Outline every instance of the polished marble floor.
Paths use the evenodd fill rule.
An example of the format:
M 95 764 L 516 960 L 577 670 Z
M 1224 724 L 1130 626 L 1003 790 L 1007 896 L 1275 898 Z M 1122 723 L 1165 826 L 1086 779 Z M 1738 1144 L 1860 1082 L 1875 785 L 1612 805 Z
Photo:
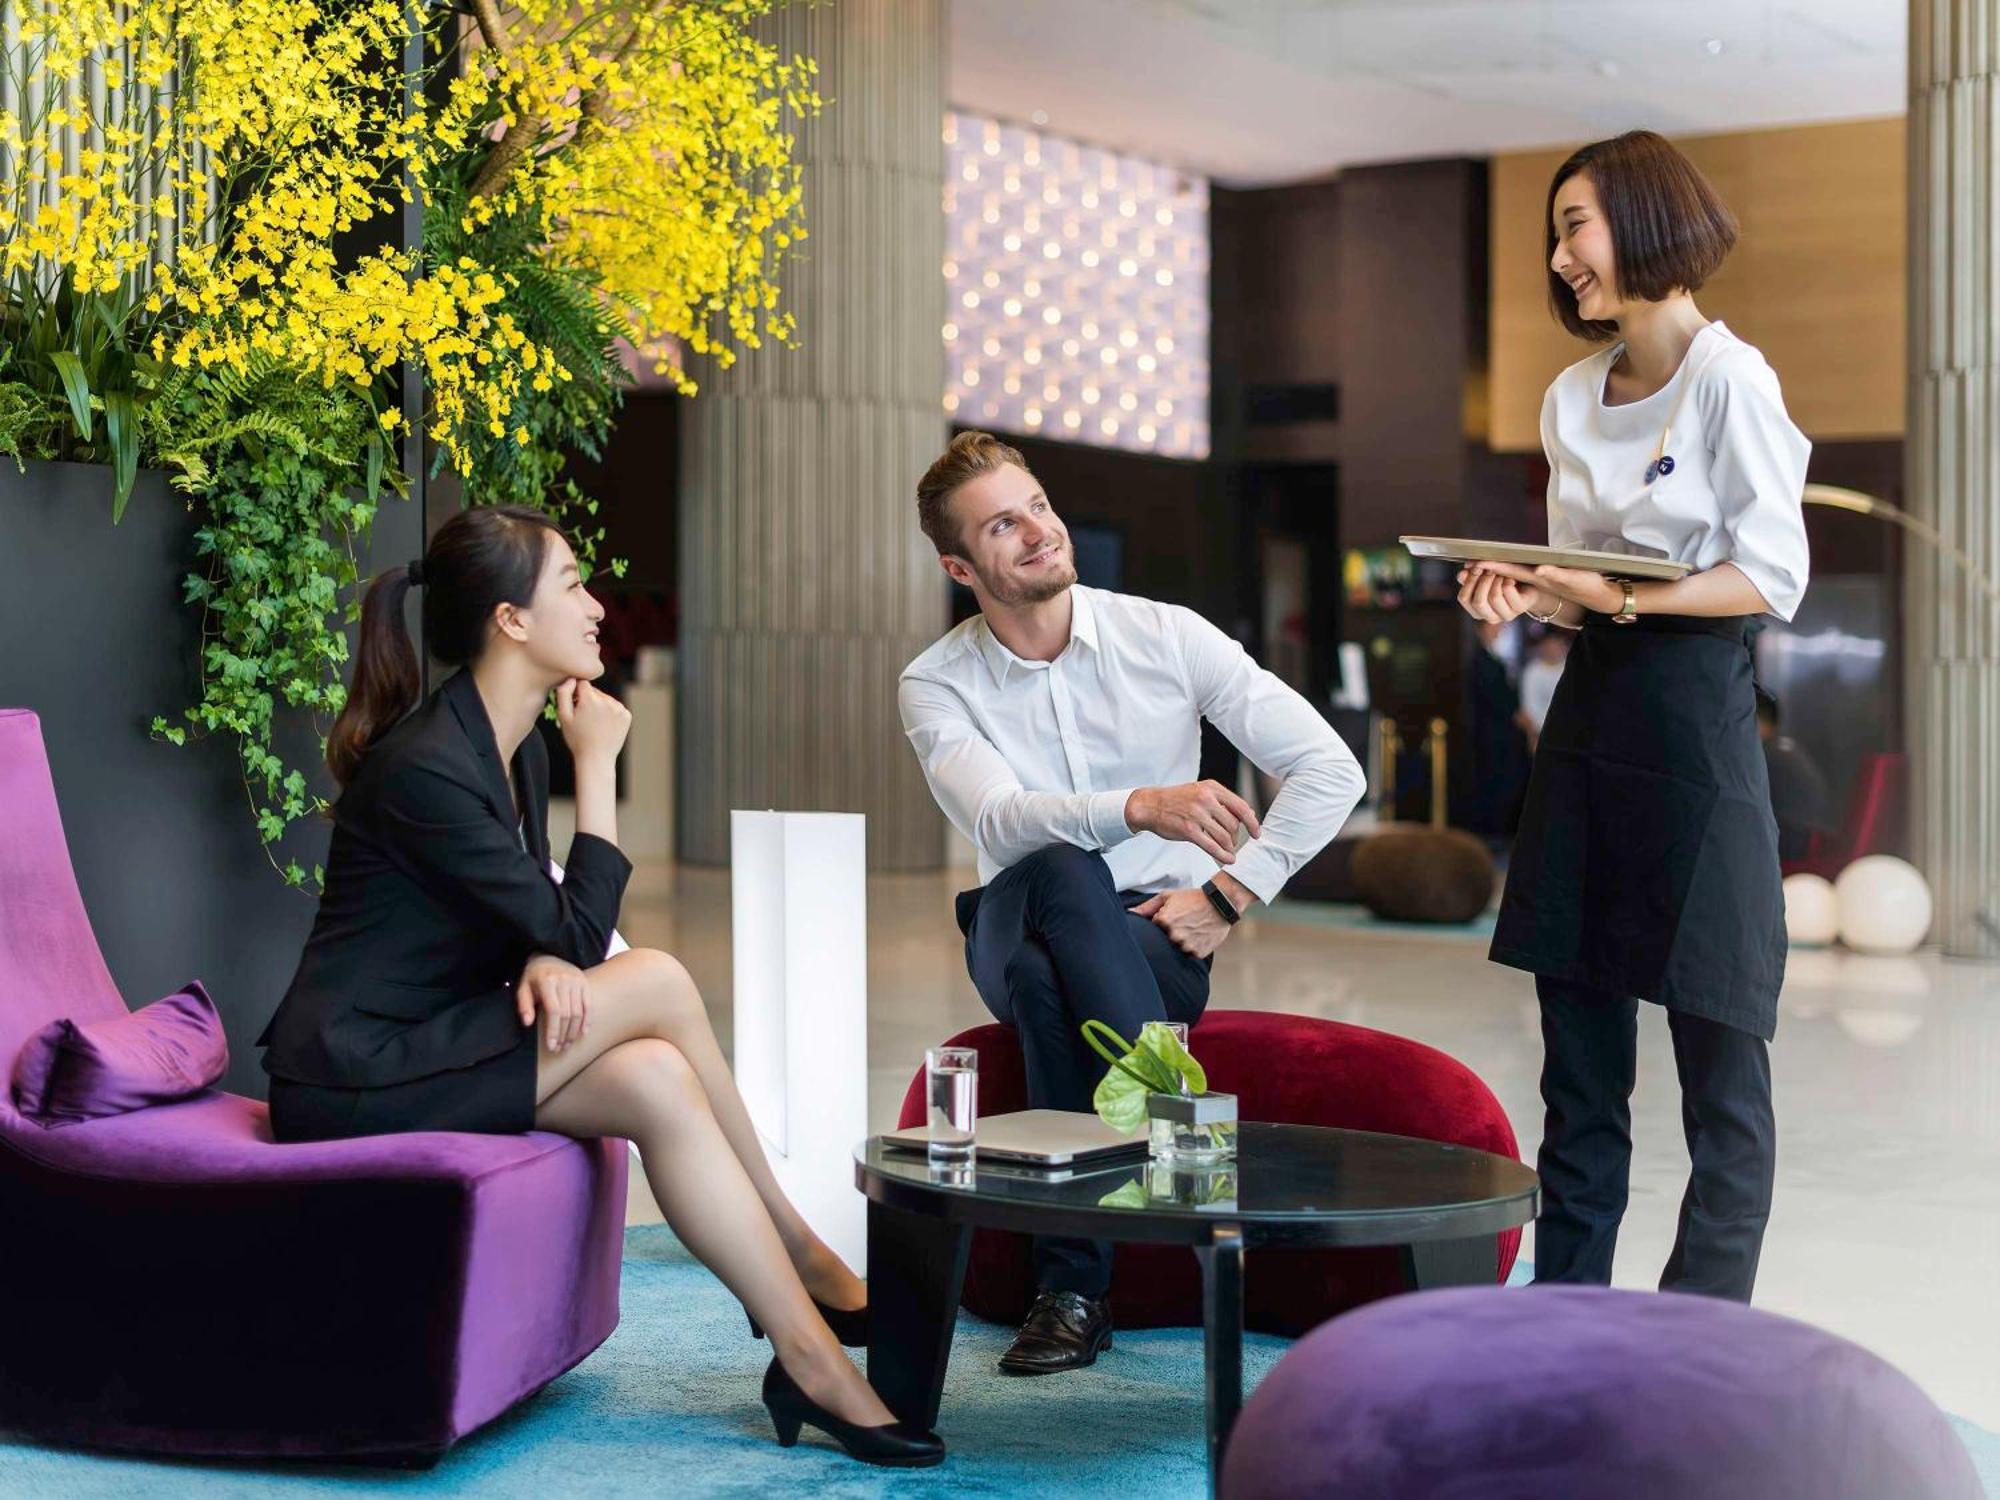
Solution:
M 1899 960 L 1813 950 L 1792 955 L 1773 1060 L 1780 1138 L 1776 1202 L 1758 1285 L 1758 1304 L 1853 1338 L 1906 1370 L 1945 1408 L 2000 1430 L 2000 967 L 1950 962 L 1930 953 Z M 1539 1039 L 1531 978 L 1488 962 L 1478 938 L 1331 927 L 1283 904 L 1240 927 L 1217 956 L 1212 1005 L 1317 1015 L 1407 1035 L 1452 1053 L 1480 1073 L 1507 1109 L 1529 1160 L 1539 1135 Z M 988 1017 L 965 975 L 949 899 L 961 880 L 945 874 L 871 878 L 869 889 L 870 1128 L 890 1126 L 924 1046 Z M 1631 1204 L 1618 1250 L 1618 1284 L 1652 1286 L 1669 1249 L 1686 1169 L 1670 1045 L 1662 1012 L 1643 1006 Z M 700 982 L 726 1047 L 731 1029 L 728 873 L 662 865 L 641 867 L 627 896 L 621 927 L 630 941 L 674 951 Z M 635 1218 L 651 1207 L 635 1193 Z

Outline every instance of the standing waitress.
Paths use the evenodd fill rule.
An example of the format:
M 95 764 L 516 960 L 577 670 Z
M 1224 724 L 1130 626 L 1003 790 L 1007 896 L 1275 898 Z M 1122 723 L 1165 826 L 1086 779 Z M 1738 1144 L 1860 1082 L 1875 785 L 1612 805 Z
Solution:
M 1660 135 L 1639 130 L 1578 150 L 1554 174 L 1546 216 L 1550 292 L 1556 316 L 1576 335 L 1613 345 L 1563 371 L 1542 404 L 1550 544 L 1678 560 L 1694 570 L 1677 582 L 1624 583 L 1585 570 L 1479 563 L 1460 572 L 1460 604 L 1477 620 L 1533 619 L 1580 630 L 1541 736 L 1490 957 L 1536 974 L 1545 1051 L 1536 1280 L 1608 1284 L 1627 1193 L 1638 999 L 1667 1007 L 1692 1169 L 1661 1288 L 1750 1300 L 1771 1198 L 1775 1149 L 1768 1052 L 1787 952 L 1776 831 L 1757 731 L 1750 638 L 1756 616 L 1793 617 L 1809 574 L 1801 501 L 1809 444 L 1786 414 L 1777 379 L 1758 351 L 1700 313 L 1692 297 L 1735 243 L 1735 221 L 1693 165 Z

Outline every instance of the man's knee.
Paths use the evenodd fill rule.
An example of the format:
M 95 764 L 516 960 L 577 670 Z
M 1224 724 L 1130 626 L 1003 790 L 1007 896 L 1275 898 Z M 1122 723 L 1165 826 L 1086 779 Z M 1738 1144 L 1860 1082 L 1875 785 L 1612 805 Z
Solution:
M 1062 1002 L 1060 985 L 1051 954 L 1040 942 L 1030 938 L 1021 942 L 1009 956 L 1002 970 L 1012 1011 L 1018 1016 L 1059 1007 Z
M 1007 876 L 1023 885 L 1031 901 L 1041 907 L 1115 899 L 1115 889 L 1102 854 L 1068 844 L 1055 844 L 1041 849 L 1021 860 L 1006 872 Z

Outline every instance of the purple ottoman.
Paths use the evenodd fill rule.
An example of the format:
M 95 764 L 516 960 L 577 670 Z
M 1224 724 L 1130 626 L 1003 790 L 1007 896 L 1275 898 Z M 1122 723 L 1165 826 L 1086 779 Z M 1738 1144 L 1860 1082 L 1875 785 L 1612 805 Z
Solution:
M 616 1327 L 627 1165 L 624 1142 L 428 1133 L 286 1147 L 272 1144 L 264 1104 L 221 1092 L 48 1130 L 15 1112 L 5 1081 L 24 1040 L 52 1020 L 112 1018 L 126 1009 L 102 961 L 75 884 L 35 715 L 0 708 L 0 1281 L 7 1312 L 0 1338 L 0 1428 L 102 1447 L 193 1455 L 340 1457 L 423 1463 L 582 1359 Z
M 1939 1410 L 1901 1372 L 1855 1345 L 1799 1322 L 1710 1298 L 1587 1287 L 1447 1290 L 1395 1298 L 1339 1318 L 1300 1342 L 1269 1374 L 1246 1406 L 1230 1440 L 1221 1489 L 1225 1500 L 1421 1500 L 1446 1496 L 1485 1500 L 1982 1500 L 1971 1460 Z

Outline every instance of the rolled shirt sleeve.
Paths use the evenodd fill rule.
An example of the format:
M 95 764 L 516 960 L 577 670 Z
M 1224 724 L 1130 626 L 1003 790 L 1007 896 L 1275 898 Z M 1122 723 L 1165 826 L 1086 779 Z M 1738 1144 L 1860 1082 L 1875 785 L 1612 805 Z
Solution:
M 1178 634 L 1184 667 L 1200 713 L 1266 774 L 1281 781 L 1280 791 L 1261 820 L 1262 835 L 1240 848 L 1228 873 L 1265 903 L 1273 899 L 1288 879 L 1333 838 L 1365 791 L 1365 778 L 1353 754 L 1321 715 L 1297 692 L 1251 659 L 1240 644 L 1191 610 L 1175 607 L 1169 612 Z
M 1755 584 L 1773 615 L 1790 622 L 1803 597 L 1809 577 L 1809 553 L 1803 517 L 1803 492 L 1811 444 L 1786 413 L 1777 376 L 1759 354 L 1745 347 L 1717 363 L 1703 390 L 1703 421 L 1713 454 L 1711 480 L 1731 550 L 1728 559 Z

